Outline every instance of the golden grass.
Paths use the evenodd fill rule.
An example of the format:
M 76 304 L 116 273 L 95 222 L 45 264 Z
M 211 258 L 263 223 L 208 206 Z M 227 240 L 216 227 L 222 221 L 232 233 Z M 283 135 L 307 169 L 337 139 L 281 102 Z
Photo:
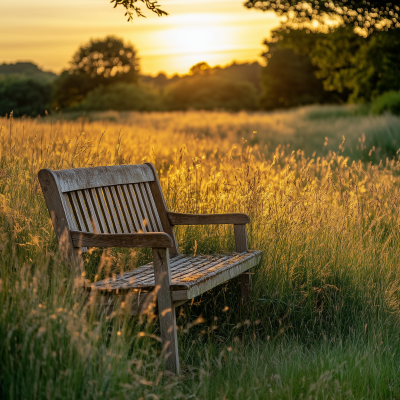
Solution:
M 108 397 L 135 398 L 142 396 L 183 397 L 196 393 L 197 398 L 240 398 L 239 393 L 251 398 L 295 398 L 321 394 L 350 393 L 357 398 L 386 398 L 378 390 L 393 393 L 400 351 L 398 335 L 400 311 L 399 234 L 400 162 L 395 150 L 399 118 L 388 116 L 376 118 L 354 115 L 334 116 L 344 109 L 314 108 L 274 114 L 235 114 L 208 112 L 133 114 L 119 115 L 125 123 L 109 121 L 27 120 L 1 120 L 0 191 L 0 218 L 1 222 L 0 333 L 8 338 L 0 353 L 5 359 L 0 392 L 15 397 L 42 397 L 47 393 L 57 397 L 101 398 L 106 392 Z M 180 342 L 184 375 L 172 384 L 163 374 L 159 348 L 151 341 L 158 328 L 150 323 L 146 326 L 113 317 L 107 321 L 85 320 L 71 273 L 58 257 L 56 241 L 37 179 L 39 168 L 67 168 L 140 162 L 154 162 L 159 174 L 169 208 L 174 211 L 208 213 L 235 211 L 250 213 L 252 221 L 248 229 L 250 248 L 263 249 L 263 263 L 256 271 L 252 314 L 243 316 L 238 312 L 237 287 L 234 283 L 218 288 L 179 310 Z M 182 252 L 222 252 L 233 248 L 232 228 L 224 227 L 182 227 L 177 235 Z M 110 264 L 108 273 L 130 268 L 149 257 L 148 251 L 133 253 L 93 253 L 87 260 L 87 278 L 94 279 L 98 261 Z M 372 154 L 384 154 L 382 162 L 367 163 Z M 381 368 L 372 376 L 364 374 L 373 363 Z M 202 313 L 207 323 L 193 326 L 193 322 Z M 36 369 L 44 374 L 30 380 L 23 376 L 35 374 Z M 72 376 L 77 385 L 71 387 L 68 376 Z M 342 137 L 344 128 L 348 134 L 344 143 Z M 319 367 L 321 358 L 329 367 Z M 38 364 L 26 362 L 34 357 Z M 97 383 L 86 387 L 88 380 Z M 129 390 L 142 394 L 135 397 Z M 307 149 L 298 149 L 302 142 Z

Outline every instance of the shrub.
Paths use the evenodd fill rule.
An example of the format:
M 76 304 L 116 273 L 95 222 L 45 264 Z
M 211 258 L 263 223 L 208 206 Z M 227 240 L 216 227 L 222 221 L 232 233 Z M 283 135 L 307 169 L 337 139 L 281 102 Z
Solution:
M 87 96 L 76 108 L 86 110 L 107 111 L 105 110 L 128 111 L 132 110 L 141 111 L 161 110 L 162 106 L 160 99 L 155 92 L 152 91 L 148 88 L 142 87 L 136 84 L 118 83 L 107 86 L 100 86 L 89 92 Z
M 246 110 L 251 110 L 257 108 L 257 99 L 255 87 L 251 83 L 244 81 L 233 81 L 226 79 L 222 79 L 211 75 L 197 75 L 185 79 L 173 84 L 167 89 L 166 100 L 169 109 L 173 110 L 200 109 L 204 110 L 223 109 L 233 111 Z
M 394 91 L 389 91 L 377 97 L 373 102 L 371 106 L 371 112 L 376 115 L 380 115 L 386 112 L 389 112 L 395 115 L 400 115 L 400 92 Z
M 15 117 L 19 117 L 24 115 L 34 117 L 44 114 L 49 105 L 51 94 L 51 85 L 48 83 L 44 83 L 33 79 L 19 78 L 14 77 L 8 79 L 4 78 L 0 79 L 0 115 L 3 116 L 13 111 Z

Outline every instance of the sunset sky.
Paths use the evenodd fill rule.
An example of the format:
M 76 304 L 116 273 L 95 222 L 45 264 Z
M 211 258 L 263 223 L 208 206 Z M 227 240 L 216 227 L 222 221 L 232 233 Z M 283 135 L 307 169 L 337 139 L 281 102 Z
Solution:
M 260 60 L 260 54 L 263 50 L 262 40 L 269 35 L 270 30 L 278 25 L 279 21 L 275 14 L 249 10 L 243 7 L 244 0 L 160 0 L 162 8 L 171 15 L 164 17 L 158 17 L 145 10 L 146 18 L 135 18 L 133 22 L 127 23 L 122 6 L 114 10 L 108 0 L 21 0 L 17 1 L 0 2 L 0 62 L 31 61 L 37 63 L 40 67 L 58 72 L 67 65 L 76 49 L 91 38 L 97 38 L 113 34 L 130 41 L 138 51 L 142 73 L 155 75 L 162 70 L 170 75 L 176 72 L 181 74 L 187 72 L 191 66 L 201 61 L 205 61 L 212 65 L 225 65 L 233 61 L 249 61 Z

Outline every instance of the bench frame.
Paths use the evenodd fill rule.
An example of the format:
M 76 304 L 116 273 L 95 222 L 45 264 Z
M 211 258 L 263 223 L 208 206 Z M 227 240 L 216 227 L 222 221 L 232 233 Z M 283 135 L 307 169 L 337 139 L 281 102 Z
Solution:
M 179 373 L 179 363 L 175 307 L 188 300 L 187 294 L 180 296 L 179 291 L 171 292 L 171 281 L 170 258 L 179 255 L 179 252 L 173 228 L 177 225 L 233 224 L 237 253 L 248 252 L 246 225 L 250 220 L 249 215 L 237 213 L 215 214 L 182 214 L 168 211 L 155 168 L 150 162 L 142 165 L 126 165 L 107 167 L 96 167 L 54 171 L 47 169 L 40 170 L 38 176 L 62 254 L 78 272 L 83 272 L 82 248 L 91 247 L 126 247 L 130 248 L 141 247 L 152 248 L 153 263 L 160 323 L 161 337 L 165 347 L 166 369 L 174 373 Z M 163 232 L 129 233 L 104 233 L 96 232 L 96 224 L 92 219 L 93 232 L 86 232 L 76 229 L 77 225 L 68 202 L 67 193 L 80 190 L 85 191 L 95 188 L 117 185 L 141 183 L 145 183 L 151 192 L 154 209 L 162 223 Z M 240 275 L 242 299 L 242 305 L 249 310 L 251 298 L 251 276 L 247 270 L 256 264 L 260 257 L 256 261 L 244 268 L 245 272 Z M 152 294 L 147 292 L 138 303 L 148 304 Z M 143 312 L 144 307 L 132 307 L 131 314 L 137 315 Z

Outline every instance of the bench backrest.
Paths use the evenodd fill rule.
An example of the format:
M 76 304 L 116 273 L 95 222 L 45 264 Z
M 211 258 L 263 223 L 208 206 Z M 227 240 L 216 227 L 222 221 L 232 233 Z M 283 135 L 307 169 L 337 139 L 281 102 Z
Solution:
M 44 169 L 39 172 L 38 176 L 57 237 L 74 261 L 80 262 L 77 258 L 79 254 L 73 247 L 69 234 L 69 230 L 97 233 L 107 233 L 166 232 L 173 238 L 174 247 L 170 249 L 171 256 L 178 255 L 178 250 L 173 229 L 167 217 L 167 209 L 164 198 L 154 166 L 149 163 L 137 165 L 125 165 L 71 169 L 55 171 Z M 84 247 L 81 252 L 87 251 Z

